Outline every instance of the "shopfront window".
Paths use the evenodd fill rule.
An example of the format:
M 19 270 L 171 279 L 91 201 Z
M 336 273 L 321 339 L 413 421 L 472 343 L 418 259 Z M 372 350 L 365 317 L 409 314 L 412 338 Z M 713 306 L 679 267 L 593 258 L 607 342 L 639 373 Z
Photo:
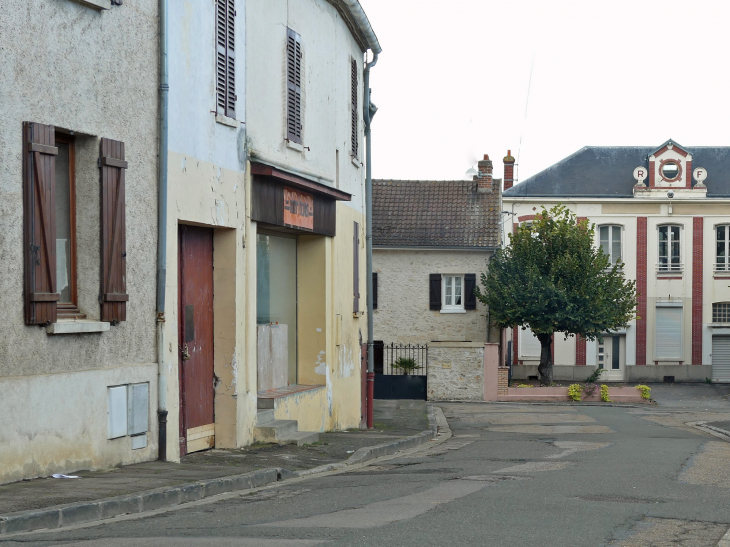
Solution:
M 283 237 L 261 233 L 257 234 L 257 324 L 270 326 L 274 335 L 271 339 L 274 346 L 280 345 L 286 348 L 286 357 L 278 357 L 282 353 L 272 346 L 271 361 L 273 367 L 286 367 L 289 385 L 295 385 L 297 380 L 297 240 L 293 237 Z M 286 387 L 278 385 L 273 387 Z

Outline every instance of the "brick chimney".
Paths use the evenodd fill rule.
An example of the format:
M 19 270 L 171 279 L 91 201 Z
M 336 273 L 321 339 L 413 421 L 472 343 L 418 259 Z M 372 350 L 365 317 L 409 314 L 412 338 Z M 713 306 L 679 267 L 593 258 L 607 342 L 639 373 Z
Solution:
M 493 164 L 486 153 L 483 160 L 478 161 L 478 175 L 474 175 L 474 180 L 478 182 L 478 192 L 491 192 L 492 188 L 493 176 L 492 178 Z
M 505 191 L 512 187 L 514 183 L 514 168 L 515 158 L 511 156 L 511 150 L 508 150 L 507 156 L 503 158 L 504 168 L 504 189 Z

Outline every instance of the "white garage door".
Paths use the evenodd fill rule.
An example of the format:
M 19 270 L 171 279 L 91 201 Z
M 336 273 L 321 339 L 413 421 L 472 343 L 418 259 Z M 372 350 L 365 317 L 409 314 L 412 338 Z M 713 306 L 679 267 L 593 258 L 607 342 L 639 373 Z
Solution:
M 730 336 L 724 336 L 714 335 L 712 341 L 712 377 L 713 381 L 722 382 L 730 382 Z

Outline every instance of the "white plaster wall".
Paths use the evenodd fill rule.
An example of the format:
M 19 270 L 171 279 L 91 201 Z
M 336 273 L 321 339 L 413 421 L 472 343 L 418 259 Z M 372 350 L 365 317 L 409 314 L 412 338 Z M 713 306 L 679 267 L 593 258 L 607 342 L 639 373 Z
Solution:
M 243 172 L 246 166 L 245 143 L 246 77 L 246 12 L 244 0 L 235 0 L 236 16 L 235 20 L 236 86 L 236 121 L 241 122 L 234 127 L 215 122 L 216 100 L 216 3 L 212 0 L 182 0 L 169 2 L 168 62 L 170 83 L 169 102 L 169 149 L 185 156 L 206 162 L 219 168 Z
M 69 473 L 79 470 L 100 469 L 146 461 L 155 458 L 157 453 L 157 422 L 156 418 L 157 366 L 154 362 L 140 365 L 79 372 L 4 378 L 0 378 L 0 441 L 0 483 L 45 476 L 58 472 Z M 130 436 L 107 440 L 107 386 L 150 382 L 148 448 L 132 450 Z
M 477 300 L 477 310 L 469 310 L 464 313 L 443 313 L 429 310 L 429 273 L 450 274 L 476 273 L 479 286 L 481 273 L 485 272 L 490 252 L 474 251 L 422 251 L 373 249 L 373 271 L 378 272 L 378 309 L 374 311 L 374 338 L 385 342 L 416 343 L 422 344 L 434 341 L 457 341 L 486 342 L 487 325 L 486 308 Z M 492 339 L 497 340 L 498 333 Z
M 351 97 L 350 58 L 357 59 L 359 70 L 358 117 L 359 121 L 359 156 L 356 163 L 364 161 L 364 147 L 362 112 L 362 81 L 363 53 L 335 7 L 325 0 L 249 0 L 246 4 L 248 36 L 247 63 L 247 94 L 249 107 L 246 114 L 249 150 L 253 161 L 257 159 L 296 171 L 352 194 L 352 201 L 344 203 L 364 213 L 364 167 L 352 163 L 350 156 L 350 103 Z M 286 141 L 286 67 L 285 63 L 287 26 L 301 35 L 303 52 L 303 72 L 302 94 L 303 116 L 303 151 L 288 147 Z M 337 182 L 336 153 L 339 149 L 339 180 Z

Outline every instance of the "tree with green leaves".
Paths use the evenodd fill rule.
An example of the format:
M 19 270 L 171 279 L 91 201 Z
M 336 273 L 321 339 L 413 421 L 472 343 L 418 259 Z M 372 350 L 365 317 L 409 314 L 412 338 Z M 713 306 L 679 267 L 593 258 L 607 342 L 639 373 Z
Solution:
M 509 245 L 497 251 L 489 263 L 488 271 L 481 275 L 481 288 L 476 289 L 477 298 L 489 307 L 491 321 L 501 328 L 530 328 L 542 345 L 538 371 L 542 385 L 551 385 L 553 376 L 551 349 L 553 334 L 578 335 L 589 340 L 602 339 L 602 334 L 624 328 L 635 316 L 637 301 L 635 282 L 624 278 L 621 260 L 612 265 L 609 257 L 594 243 L 595 227 L 584 220 L 579 221 L 565 206 L 557 205 L 548 211 L 544 208 L 532 223 L 522 223 L 510 237 Z

